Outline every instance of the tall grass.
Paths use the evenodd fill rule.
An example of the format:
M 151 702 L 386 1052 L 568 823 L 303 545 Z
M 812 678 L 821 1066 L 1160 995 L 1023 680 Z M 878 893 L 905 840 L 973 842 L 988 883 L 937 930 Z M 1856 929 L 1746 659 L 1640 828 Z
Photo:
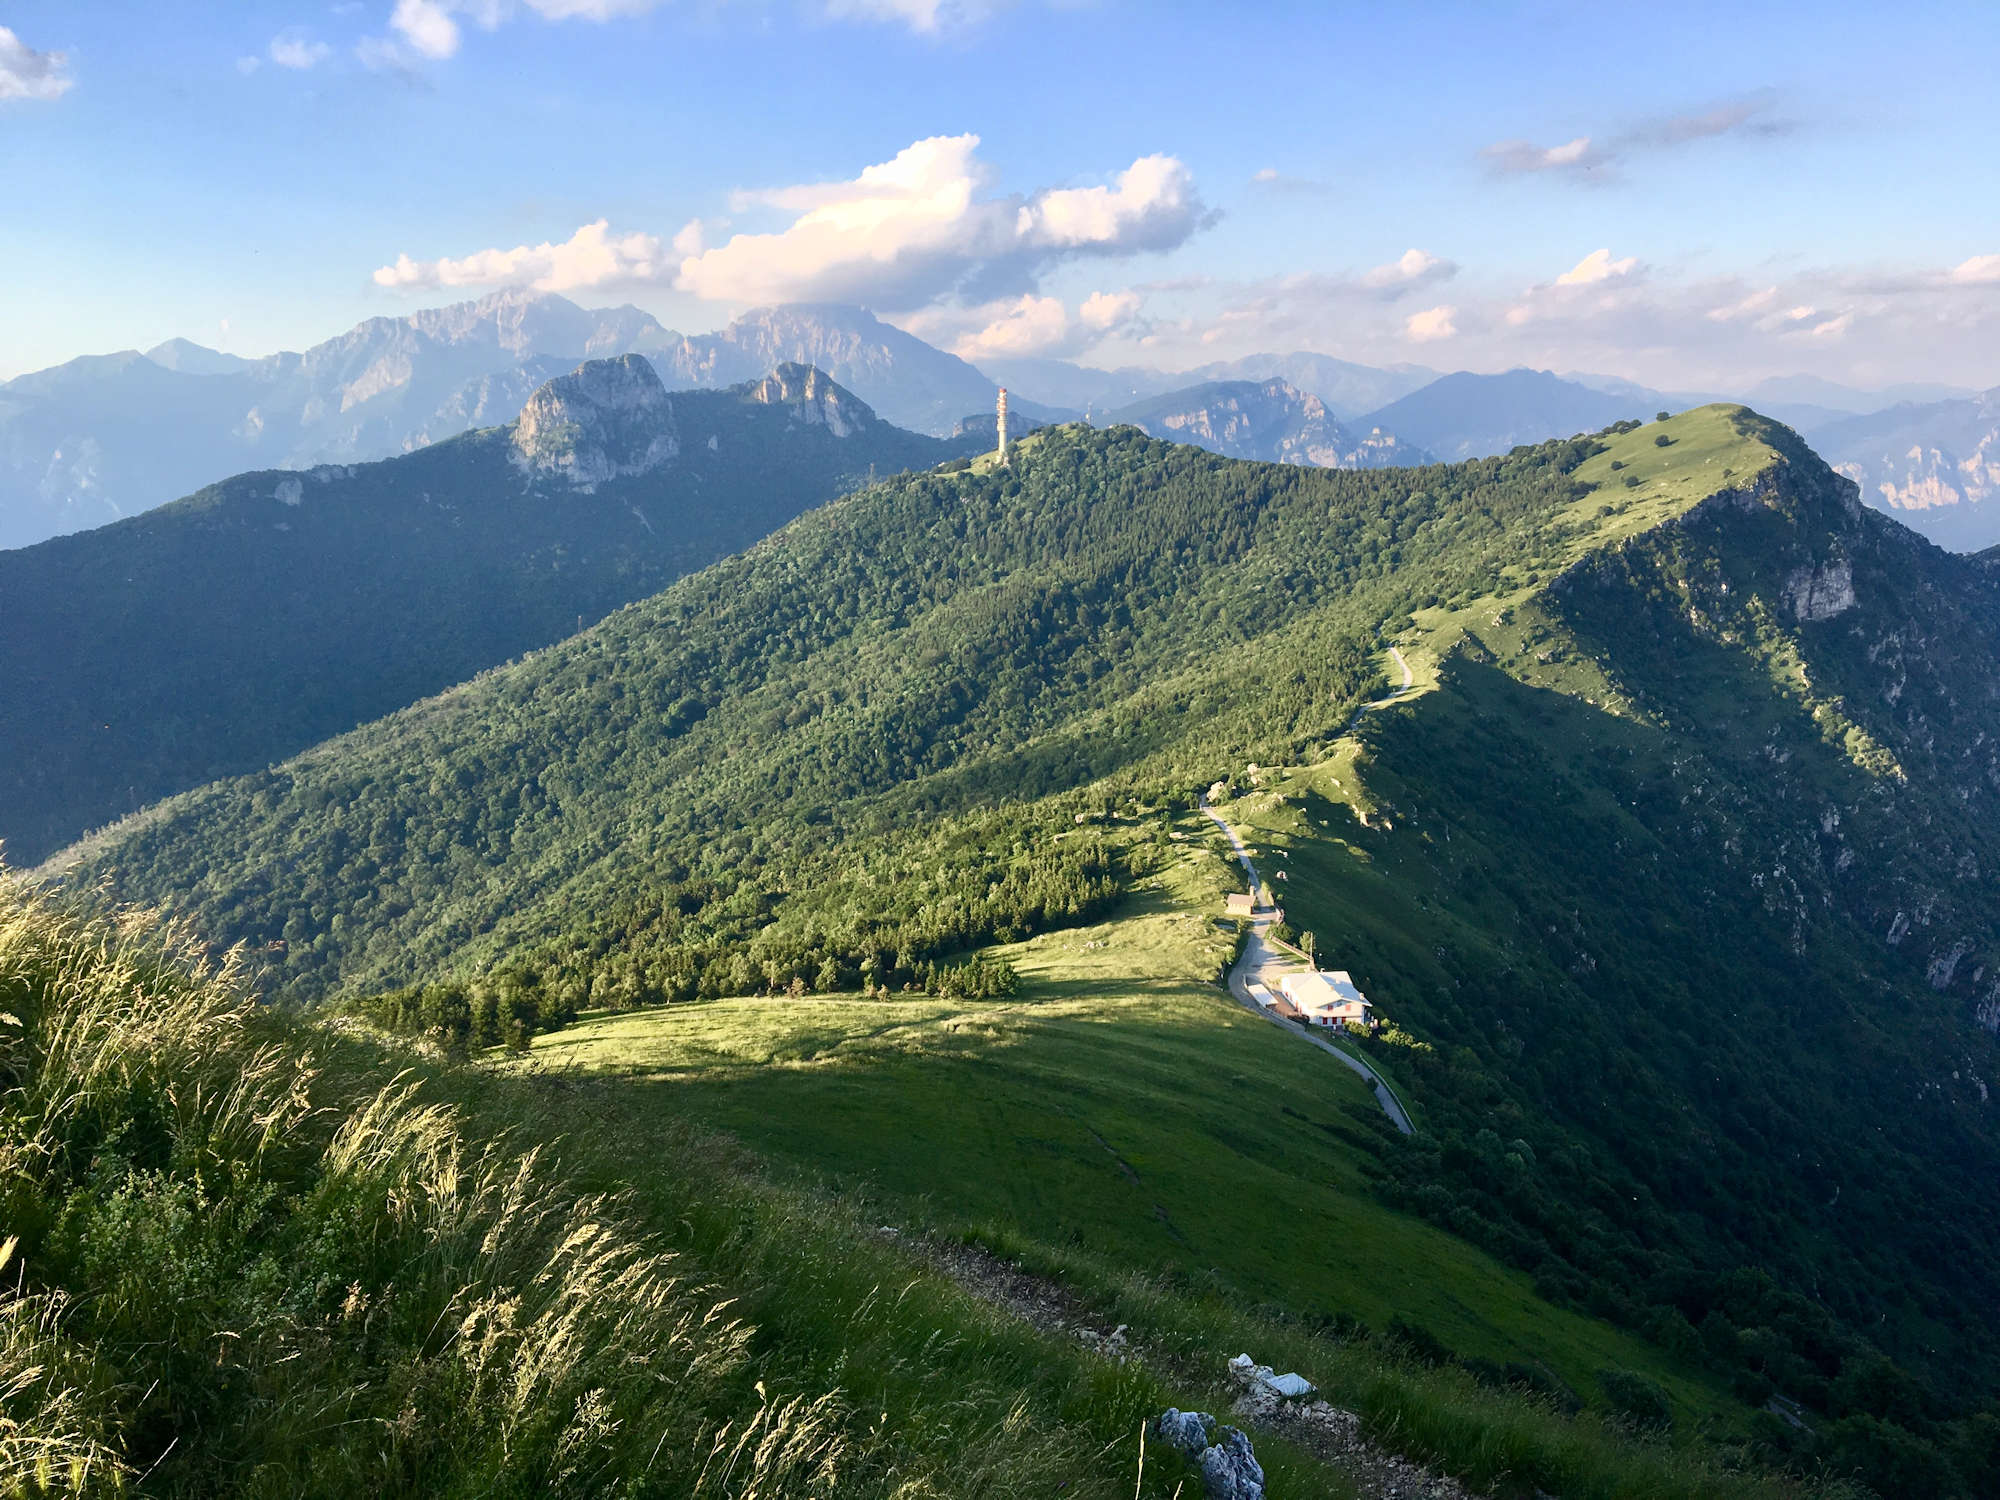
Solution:
M 376 1495 L 653 1493 L 743 1497 L 833 1492 L 845 1448 L 837 1394 L 736 1390 L 748 1333 L 711 1290 L 637 1232 L 618 1197 L 572 1191 L 533 1148 L 468 1140 L 457 1108 L 425 1099 L 421 1080 L 360 1066 L 251 1002 L 228 965 L 208 966 L 186 939 L 67 916 L 7 880 L 0 895 L 0 1187 L 12 1263 L 0 1304 L 0 1491 Z

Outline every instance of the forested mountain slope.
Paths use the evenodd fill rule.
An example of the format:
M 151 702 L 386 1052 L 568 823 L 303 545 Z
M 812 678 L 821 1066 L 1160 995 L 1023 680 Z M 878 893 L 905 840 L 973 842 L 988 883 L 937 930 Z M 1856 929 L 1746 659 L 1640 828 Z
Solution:
M 521 421 L 372 465 L 241 475 L 137 518 L 0 555 L 7 649 L 0 659 L 0 835 L 14 861 L 33 861 L 82 832 L 172 792 L 266 764 L 554 640 L 748 543 L 871 474 L 928 464 L 978 444 L 927 439 L 890 426 L 820 373 L 794 366 L 728 391 L 666 393 L 644 359 L 590 362 L 532 396 Z
M 560 932 L 649 882 L 701 879 L 782 893 L 850 859 L 855 834 L 1066 790 L 1166 753 L 1183 764 L 1246 740 L 1311 733 L 1368 691 L 1376 625 L 1433 591 L 1453 592 L 1540 538 L 1553 563 L 1562 539 L 1539 529 L 1571 503 L 1570 454 L 1554 450 L 1447 470 L 1346 472 L 1241 464 L 1119 430 L 1057 429 L 1027 440 L 1014 468 L 898 478 L 826 508 L 564 644 L 278 767 L 167 802 L 96 847 L 85 869 L 115 874 L 119 890 L 199 911 L 213 937 L 285 944 L 281 976 L 304 994 L 342 983 L 394 981 Z M 311 844 L 320 851 L 298 870 L 292 852 Z
M 901 478 L 839 502 L 564 644 L 274 768 L 174 799 L 76 854 L 71 877 L 193 914 L 216 939 L 251 941 L 298 995 L 531 961 L 546 983 L 612 1003 L 921 976 L 923 961 L 1104 909 L 1120 877 L 1117 853 L 1075 832 L 1072 815 L 1171 802 L 1252 760 L 1302 779 L 1260 815 L 1289 855 L 1287 902 L 1390 1015 L 1429 1130 L 1389 1164 L 1396 1199 L 1533 1270 L 1546 1295 L 1597 1310 L 1733 1377 L 1758 1401 L 1775 1390 L 1813 1408 L 1816 1451 L 1883 1473 L 1970 1474 L 1968 1412 L 1994 1392 L 2000 1139 L 1987 1093 L 1995 1074 L 1994 750 L 2000 739 L 2000 601 L 1985 566 L 1943 554 L 1869 510 L 1790 434 L 1736 408 L 1706 408 L 1668 422 L 1448 468 L 1345 473 L 1235 463 L 1117 431 L 1054 430 L 1026 443 L 1013 468 Z M 1424 666 L 1429 689 L 1342 732 L 1378 679 L 1370 656 L 1384 627 Z

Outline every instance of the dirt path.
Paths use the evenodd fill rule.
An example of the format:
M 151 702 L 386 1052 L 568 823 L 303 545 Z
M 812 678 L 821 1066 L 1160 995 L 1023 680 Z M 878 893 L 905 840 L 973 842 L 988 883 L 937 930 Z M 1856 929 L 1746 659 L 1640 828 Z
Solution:
M 1370 1086 L 1379 1104 L 1398 1130 L 1407 1136 L 1414 1133 L 1413 1124 L 1404 1106 L 1387 1083 L 1368 1062 L 1298 1024 L 1277 1015 L 1256 1001 L 1250 985 L 1259 984 L 1268 992 L 1276 993 L 1281 976 L 1301 970 L 1302 964 L 1282 956 L 1268 939 L 1276 914 L 1271 902 L 1261 901 L 1256 905 L 1243 953 L 1228 975 L 1228 987 L 1233 997 L 1249 1011 L 1325 1052 L 1362 1077 Z M 1253 894 L 1264 888 L 1237 832 L 1202 796 L 1199 808 L 1224 832 L 1247 875 Z
M 1214 1373 L 1190 1367 L 1185 1357 L 1167 1359 L 1149 1348 L 1124 1325 L 1106 1329 L 1065 1286 L 1034 1276 L 980 1248 L 956 1241 L 913 1236 L 902 1242 L 972 1294 L 1047 1333 L 1070 1337 L 1094 1352 L 1119 1362 L 1138 1361 L 1177 1383 L 1207 1385 Z M 1359 1500 L 1475 1500 L 1475 1494 L 1453 1479 L 1434 1473 L 1375 1444 L 1363 1434 L 1358 1415 L 1317 1399 L 1305 1402 L 1240 1402 L 1233 1411 L 1215 1413 L 1220 1420 L 1234 1420 L 1249 1428 L 1254 1442 L 1259 1433 L 1276 1433 L 1351 1480 Z M 1226 1356 L 1215 1355 L 1216 1365 L 1223 1365 Z

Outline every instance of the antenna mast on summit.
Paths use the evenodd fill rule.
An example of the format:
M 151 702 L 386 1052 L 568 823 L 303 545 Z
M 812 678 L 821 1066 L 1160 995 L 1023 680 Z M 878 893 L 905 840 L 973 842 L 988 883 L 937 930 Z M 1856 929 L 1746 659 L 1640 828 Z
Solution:
M 999 387 L 997 399 L 996 420 L 998 438 L 997 463 L 1004 466 L 1008 464 L 1008 404 L 1006 387 Z

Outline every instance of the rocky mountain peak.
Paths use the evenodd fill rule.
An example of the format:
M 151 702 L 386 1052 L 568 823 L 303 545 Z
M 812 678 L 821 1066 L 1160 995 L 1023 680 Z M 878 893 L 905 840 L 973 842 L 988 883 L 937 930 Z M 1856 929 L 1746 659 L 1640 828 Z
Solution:
M 825 427 L 835 436 L 844 438 L 878 419 L 867 405 L 813 365 L 788 362 L 778 365 L 771 373 L 748 388 L 745 398 L 758 404 L 791 406 L 796 421 Z
M 642 356 L 628 354 L 611 359 L 591 360 L 541 386 L 523 407 L 513 435 L 514 462 L 531 472 L 559 476 L 578 488 L 647 472 L 668 463 L 680 453 L 673 405 L 652 365 Z

